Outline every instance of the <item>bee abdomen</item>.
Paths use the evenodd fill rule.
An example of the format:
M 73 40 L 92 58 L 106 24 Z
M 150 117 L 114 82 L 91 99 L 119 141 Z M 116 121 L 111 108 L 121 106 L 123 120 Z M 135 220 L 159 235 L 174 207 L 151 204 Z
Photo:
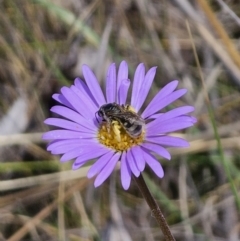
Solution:
M 129 134 L 130 135 L 133 137 L 137 137 L 141 135 L 143 127 L 142 125 L 134 124 L 132 126 L 127 129 L 127 131 Z

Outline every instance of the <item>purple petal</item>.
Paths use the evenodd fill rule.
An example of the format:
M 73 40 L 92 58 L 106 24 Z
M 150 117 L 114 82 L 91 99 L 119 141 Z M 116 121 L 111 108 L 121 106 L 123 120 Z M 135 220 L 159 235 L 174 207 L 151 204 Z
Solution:
M 86 139 L 83 141 L 75 139 L 71 139 L 73 140 L 63 140 L 56 142 L 53 143 L 48 146 L 48 150 L 52 152 L 51 153 L 56 155 L 57 154 L 62 154 L 66 153 L 71 150 L 75 148 L 84 146 L 89 145 L 95 145 L 97 144 L 97 140 L 91 139 Z
M 146 140 L 150 142 L 157 143 L 157 144 L 171 147 L 189 147 L 189 143 L 185 140 L 181 138 L 177 137 L 169 136 L 159 136 L 157 137 L 146 137 Z
M 110 65 L 107 73 L 106 82 L 106 93 L 107 103 L 111 103 L 116 102 L 116 66 L 114 63 Z
M 156 119 L 160 117 L 160 116 L 164 114 L 165 113 L 157 113 L 159 114 L 155 114 L 151 115 L 151 119 Z
M 53 99 L 62 104 L 65 106 L 70 107 L 68 108 L 74 109 L 74 108 L 65 97 L 61 94 L 53 94 L 52 97 Z
M 162 116 L 168 113 L 167 117 L 169 118 L 168 114 L 169 116 L 170 114 L 171 118 L 172 118 L 182 115 L 184 115 L 194 111 L 194 107 L 192 106 L 181 106 L 183 107 L 179 107 L 169 111 L 165 113 L 162 113 L 151 115 L 151 118 L 156 119 L 160 118 L 159 117 L 163 118 L 164 121 L 166 117 L 167 116 Z M 176 109 L 176 113 L 174 113 L 175 111 Z
M 92 112 L 88 111 L 88 107 L 87 109 L 86 106 L 87 103 L 82 101 L 76 93 L 69 88 L 67 87 L 63 87 L 62 86 L 61 91 L 64 96 L 74 108 L 77 112 L 86 118 L 92 118 L 94 116 L 94 112 Z
M 81 161 L 83 162 L 77 162 L 79 163 L 74 162 L 72 165 L 72 170 L 76 170 L 83 166 L 88 162 L 92 160 L 90 159 L 85 159 L 83 160 Z
M 124 80 L 122 80 L 119 90 L 118 95 L 119 104 L 121 105 L 126 103 L 127 96 L 130 84 L 130 80 L 128 79 Z
M 106 104 L 106 101 L 103 94 L 98 81 L 96 77 L 92 71 L 87 65 L 83 65 L 82 67 L 82 71 L 86 82 L 88 86 L 91 91 L 92 94 L 99 106 L 103 106 L 101 105 Z
M 65 142 L 69 140 L 52 140 L 54 141 L 50 141 L 48 144 L 46 149 L 48 150 L 46 151 L 51 151 L 56 147 L 62 144 L 61 142 L 63 142 L 61 141 Z M 76 143 L 76 141 L 70 140 L 74 142 L 71 143 Z
M 160 163 L 147 151 L 143 150 L 143 152 L 144 158 L 146 162 L 149 166 L 154 172 L 158 177 L 162 178 L 164 176 L 164 172 Z
M 76 160 L 73 164 L 72 167 L 73 170 L 75 170 L 79 168 L 89 161 L 91 161 L 91 160 L 99 157 L 106 154 L 107 153 L 113 151 L 106 148 L 104 149 L 97 149 L 93 151 L 92 150 L 81 154 Z
M 126 159 L 129 167 L 130 168 L 132 173 L 137 177 L 140 175 L 140 170 L 139 170 L 133 157 L 131 152 L 129 150 L 126 155 Z
M 136 105 L 135 110 L 138 111 L 142 106 L 142 105 L 144 102 L 152 85 L 152 83 L 154 79 L 156 72 L 156 68 L 158 67 L 152 67 L 147 73 L 144 79 L 144 81 L 140 89 L 137 101 L 136 100 Z
M 88 96 L 90 100 L 90 102 L 91 100 L 98 109 L 98 105 L 93 96 L 87 85 L 84 82 L 84 81 L 79 78 L 76 78 L 74 81 L 74 85 L 82 92 L 84 93 L 87 98 Z
M 180 89 L 170 94 L 164 98 L 157 101 L 153 103 L 153 102 L 150 103 L 148 107 L 147 107 L 142 115 L 143 118 L 146 118 L 150 116 L 158 111 L 162 109 L 173 102 L 178 99 L 186 93 L 188 91 L 185 89 Z
M 176 88 L 178 84 L 179 81 L 177 80 L 173 80 L 175 81 L 172 81 L 165 86 L 159 91 L 157 95 L 158 95 L 160 99 L 161 99 L 167 96 L 173 92 Z
M 117 93 L 119 93 L 119 89 L 122 82 L 124 80 L 128 79 L 128 66 L 126 62 L 127 61 L 122 61 L 120 64 L 118 72 L 117 81 Z M 120 103 L 120 101 L 118 98 L 117 103 Z
M 127 163 L 126 156 L 126 152 L 123 152 L 121 159 L 121 182 L 124 189 L 127 190 L 129 188 L 131 180 L 131 171 L 128 166 Z
M 91 99 L 90 96 L 86 95 L 84 92 L 80 91 L 77 87 L 72 85 L 70 88 L 79 98 L 80 99 L 80 103 L 83 103 L 87 105 L 88 112 L 95 113 L 98 109 L 99 108 L 95 105 L 94 100 Z
M 164 148 L 156 144 L 148 143 L 143 143 L 142 146 L 143 147 L 151 151 L 152 151 L 157 154 L 169 160 L 171 159 L 171 156 L 169 152 Z
M 194 125 L 197 121 L 197 118 L 190 116 L 191 120 L 192 118 L 192 122 Z
M 162 122 L 170 119 L 175 118 L 188 113 L 194 111 L 194 107 L 190 106 L 182 106 L 184 107 L 179 107 L 169 111 L 163 114 L 162 114 L 157 118 L 153 121 L 148 124 L 148 128 L 158 125 L 162 124 L 160 123 Z
M 87 119 L 83 117 L 78 113 L 76 111 L 72 110 L 67 107 L 59 106 L 55 106 L 51 108 L 51 111 L 70 120 L 71 120 L 90 130 L 96 131 L 97 129 L 97 128 L 94 124 L 93 120 L 91 119 Z
M 96 153 L 101 152 L 99 153 L 104 153 L 108 150 L 110 149 L 106 148 L 98 143 L 94 144 L 93 143 L 89 145 L 89 143 L 83 143 L 78 147 L 73 149 L 65 153 L 64 154 L 60 159 L 60 161 L 64 162 L 77 158 L 76 160 L 76 164 L 78 162 L 78 158 L 80 158 L 82 161 L 82 155 L 86 156 L 85 155 L 92 152 Z
M 82 145 L 78 143 L 73 143 L 75 144 L 61 146 L 51 151 L 51 154 L 55 155 L 64 154 L 69 152 L 73 150 L 78 148 L 78 149 L 82 148 Z
M 56 140 L 52 141 L 48 144 L 47 149 L 48 151 L 52 151 L 54 149 L 59 147 L 60 145 L 60 147 L 64 145 L 69 145 L 74 144 L 79 142 L 79 140 L 77 139 L 72 139 L 70 140 Z
M 136 146 L 132 148 L 131 151 L 134 158 L 137 166 L 140 172 L 142 172 L 144 170 L 145 166 L 145 161 L 143 157 L 141 148 L 138 146 Z
M 43 134 L 42 138 L 45 140 L 49 140 L 64 139 L 79 139 L 94 138 L 96 135 L 97 134 L 89 133 L 78 132 L 66 130 L 53 130 L 48 132 L 47 132 Z
M 136 106 L 140 90 L 141 87 L 143 83 L 145 75 L 145 67 L 143 63 L 142 63 L 140 64 L 139 64 L 135 72 L 134 77 L 132 93 L 131 100 L 131 107 L 132 105 L 135 109 L 136 107 Z
M 159 91 L 157 95 L 155 95 L 155 96 L 149 104 L 144 111 L 142 115 L 143 118 L 148 117 L 149 115 L 148 113 L 150 108 L 153 108 L 151 107 L 162 102 L 161 100 L 171 94 L 176 88 L 178 84 L 178 81 L 174 80 L 176 81 L 173 81 L 168 84 Z
M 160 134 L 164 134 L 175 131 L 187 128 L 188 127 L 193 126 L 193 125 L 191 117 L 183 117 L 179 117 L 172 119 L 165 122 L 162 122 L 161 125 L 153 127 L 147 128 L 146 136 L 148 137 L 151 136 L 156 136 Z
M 96 179 L 95 178 L 94 186 L 97 187 L 99 186 L 109 177 L 113 170 L 119 160 L 120 156 L 120 153 L 118 152 L 114 155 L 113 155 L 109 162 L 108 162 L 98 175 Z
M 91 167 L 88 172 L 87 177 L 90 178 L 91 178 L 100 172 L 110 160 L 114 154 L 114 152 L 113 151 L 109 151 L 109 152 L 100 157 Z
M 49 118 L 44 121 L 45 124 L 54 126 L 62 128 L 69 130 L 71 130 L 81 132 L 86 132 L 97 133 L 93 130 L 90 130 L 74 122 L 58 118 Z

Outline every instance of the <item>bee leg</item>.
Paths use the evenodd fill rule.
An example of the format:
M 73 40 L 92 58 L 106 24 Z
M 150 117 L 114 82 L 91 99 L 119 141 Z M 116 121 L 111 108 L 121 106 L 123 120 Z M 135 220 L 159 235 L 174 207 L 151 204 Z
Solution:
M 117 121 L 112 121 L 112 125 L 113 131 L 114 132 L 116 136 L 116 139 L 119 143 L 121 140 L 120 129 L 121 127 Z

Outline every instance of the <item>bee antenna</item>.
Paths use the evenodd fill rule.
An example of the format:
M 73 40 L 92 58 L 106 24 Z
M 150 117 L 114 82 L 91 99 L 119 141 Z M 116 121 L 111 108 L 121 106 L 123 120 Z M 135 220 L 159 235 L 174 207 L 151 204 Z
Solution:
M 99 121 L 96 115 L 98 111 L 96 112 L 95 113 L 95 117 L 98 123 L 99 123 Z

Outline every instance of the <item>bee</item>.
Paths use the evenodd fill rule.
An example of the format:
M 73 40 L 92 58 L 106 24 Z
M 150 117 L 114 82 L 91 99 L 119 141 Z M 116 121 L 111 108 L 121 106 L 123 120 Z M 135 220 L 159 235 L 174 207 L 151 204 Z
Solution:
M 117 121 L 131 138 L 137 138 L 141 135 L 145 125 L 145 121 L 136 113 L 132 111 L 131 110 L 129 105 L 120 105 L 116 103 L 109 103 L 101 106 L 99 110 L 97 112 L 98 116 L 102 118 L 103 121 L 107 122 L 108 129 L 112 123 Z

